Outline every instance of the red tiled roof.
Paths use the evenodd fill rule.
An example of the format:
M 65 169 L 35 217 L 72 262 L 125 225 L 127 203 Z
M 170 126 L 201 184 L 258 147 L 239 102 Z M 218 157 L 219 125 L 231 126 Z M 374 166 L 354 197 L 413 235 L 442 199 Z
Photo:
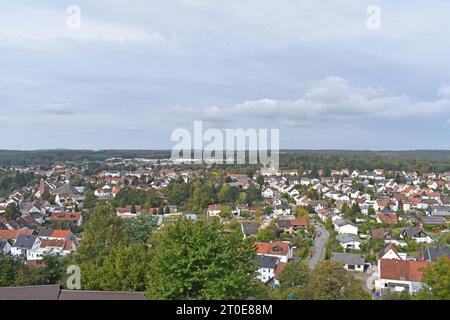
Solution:
M 300 218 L 295 219 L 291 220 L 290 221 L 291 225 L 294 226 L 308 226 L 308 222 L 307 220 L 303 218 L 304 219 Z
M 273 242 L 269 243 L 259 242 L 255 242 L 255 248 L 258 254 L 264 254 L 285 255 L 287 255 L 289 251 L 289 244 L 285 242 Z
M 42 240 L 40 246 L 41 248 L 52 247 L 64 247 L 65 243 L 65 240 L 58 240 L 54 239 L 56 240 Z
M 20 235 L 31 235 L 33 232 L 33 230 L 26 229 L 22 229 L 20 230 L 0 230 L 0 239 L 4 239 L 9 240 L 15 239 Z
M 51 237 L 58 238 L 62 238 L 66 239 L 70 238 L 71 234 L 70 230 L 53 230 Z
M 81 213 L 79 212 L 54 212 L 49 219 L 51 221 L 76 221 L 80 220 L 81 216 Z
M 423 268 L 429 264 L 429 262 L 423 261 L 397 260 L 384 259 L 380 259 L 380 276 L 382 279 L 401 280 L 419 282 L 422 280 Z

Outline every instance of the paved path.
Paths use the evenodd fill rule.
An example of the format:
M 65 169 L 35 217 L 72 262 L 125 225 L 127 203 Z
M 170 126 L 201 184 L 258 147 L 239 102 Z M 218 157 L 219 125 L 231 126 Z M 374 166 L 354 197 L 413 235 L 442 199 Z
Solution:
M 329 233 L 323 225 L 319 223 L 316 223 L 316 236 L 314 240 L 314 243 L 313 256 L 310 258 L 309 263 L 310 268 L 314 268 L 319 262 L 325 259 L 325 252 L 326 254 L 325 248 L 327 241 L 329 237 Z

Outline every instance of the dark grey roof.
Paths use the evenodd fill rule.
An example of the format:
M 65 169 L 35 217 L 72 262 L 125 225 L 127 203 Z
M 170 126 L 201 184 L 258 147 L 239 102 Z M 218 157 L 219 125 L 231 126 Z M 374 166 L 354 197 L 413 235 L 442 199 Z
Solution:
M 407 227 L 409 228 L 404 229 L 404 231 L 403 231 L 409 239 L 410 238 L 420 236 L 422 235 L 422 233 L 426 235 L 423 231 L 423 230 L 417 228 L 411 227 Z
M 276 266 L 279 260 L 278 258 L 274 257 L 259 255 L 258 254 L 254 260 L 253 258 L 253 263 L 260 267 L 261 268 L 269 268 L 274 269 Z
M 31 211 L 33 212 L 29 212 L 29 214 L 32 218 L 36 220 L 37 219 L 41 219 L 42 217 L 43 216 L 39 213 L 35 211 Z
M 258 233 L 258 227 L 256 223 L 254 222 L 242 222 L 242 227 L 244 235 L 254 235 Z
M 21 227 L 16 221 L 12 220 L 10 220 L 9 222 L 8 220 L 8 225 L 12 228 L 16 230 L 20 229 Z
M 361 265 L 365 264 L 365 260 L 363 256 L 359 254 L 343 253 L 341 253 L 333 252 L 331 256 L 331 261 L 334 261 L 349 265 Z
M 101 291 L 92 291 L 70 290 L 61 290 L 60 297 L 59 295 L 59 300 L 147 300 L 144 292 L 123 292 Z
M 443 217 L 439 216 L 426 216 L 428 217 L 423 217 L 423 224 L 428 224 L 432 225 L 437 224 L 445 224 L 445 219 Z
M 40 237 L 50 237 L 52 234 L 54 230 L 50 228 L 43 228 L 45 229 L 41 229 L 38 235 Z
M 276 223 L 279 226 L 277 227 L 284 228 L 289 228 L 291 227 L 291 223 L 290 220 L 284 219 L 279 219 L 281 220 L 277 220 Z
M 20 248 L 31 249 L 37 237 L 36 235 L 30 235 L 22 234 L 18 236 L 14 244 L 14 247 Z
M 422 249 L 422 255 L 424 259 L 424 260 L 434 262 L 439 258 L 443 256 L 450 257 L 450 248 L 425 248 L 427 249 Z
M 55 189 L 51 191 L 52 194 L 69 195 L 67 194 L 76 195 L 81 195 L 81 193 L 74 187 L 69 183 L 66 183 L 64 184 L 58 188 Z
M 60 290 L 60 286 L 56 284 L 56 285 L 29 286 L 21 287 L 14 287 L 0 288 L 0 300 L 57 300 L 59 295 Z
M 3 239 L 0 239 L 0 251 L 4 249 L 7 243 L 7 240 Z
M 360 241 L 358 236 L 353 234 L 341 234 L 336 237 L 336 238 L 339 242 L 344 243 L 346 243 L 356 241 Z

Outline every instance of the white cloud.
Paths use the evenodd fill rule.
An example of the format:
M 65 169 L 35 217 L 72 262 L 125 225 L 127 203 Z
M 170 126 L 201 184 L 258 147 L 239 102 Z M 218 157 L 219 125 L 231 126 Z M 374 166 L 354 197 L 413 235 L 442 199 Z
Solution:
M 70 115 L 75 113 L 75 112 L 68 103 L 63 103 L 65 104 L 48 104 L 44 106 L 43 111 L 43 112 L 56 115 Z
M 73 30 L 69 29 L 66 23 L 68 16 L 65 10 L 56 11 L 39 9 L 29 11 L 16 8 L 17 11 L 21 11 L 21 15 L 12 19 L 6 15 L 0 17 L 3 25 L 0 31 L 0 46 L 13 46 L 37 49 L 58 45 L 64 45 L 71 41 L 79 43 L 91 43 L 91 42 L 121 45 L 127 45 L 131 44 L 140 45 L 144 45 L 148 44 L 162 46 L 172 47 L 174 45 L 158 32 L 149 28 L 135 28 L 117 23 L 111 23 L 90 17 L 82 11 L 81 20 L 81 28 Z
M 311 121 L 359 118 L 397 118 L 411 116 L 420 116 L 434 114 L 445 111 L 450 112 L 450 99 L 441 99 L 433 101 L 418 101 L 406 95 L 388 95 L 384 89 L 380 88 L 355 86 L 345 79 L 338 77 L 328 77 L 315 83 L 298 100 L 281 100 L 271 99 L 249 100 L 230 107 L 221 108 L 214 106 L 203 108 L 196 116 L 211 122 L 235 121 L 239 119 L 270 119 L 283 121 L 288 125 L 298 125 L 303 126 L 311 124 Z

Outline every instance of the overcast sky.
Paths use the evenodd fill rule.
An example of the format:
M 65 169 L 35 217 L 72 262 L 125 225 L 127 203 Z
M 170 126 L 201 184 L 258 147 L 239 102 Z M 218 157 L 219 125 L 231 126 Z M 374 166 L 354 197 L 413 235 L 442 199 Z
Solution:
M 170 148 L 176 144 L 170 141 L 171 132 L 177 128 L 193 129 L 193 120 L 204 120 L 205 126 L 217 128 L 279 128 L 281 148 L 315 149 L 450 149 L 450 1 L 446 0 L 347 0 L 225 0 L 179 0 L 151 1 L 147 0 L 25 1 L 16 0 L 0 3 L 0 149 L 80 148 L 95 149 L 118 148 Z M 81 29 L 69 30 L 67 8 L 74 3 L 81 9 Z M 369 29 L 367 8 L 375 3 L 381 10 L 380 29 Z

